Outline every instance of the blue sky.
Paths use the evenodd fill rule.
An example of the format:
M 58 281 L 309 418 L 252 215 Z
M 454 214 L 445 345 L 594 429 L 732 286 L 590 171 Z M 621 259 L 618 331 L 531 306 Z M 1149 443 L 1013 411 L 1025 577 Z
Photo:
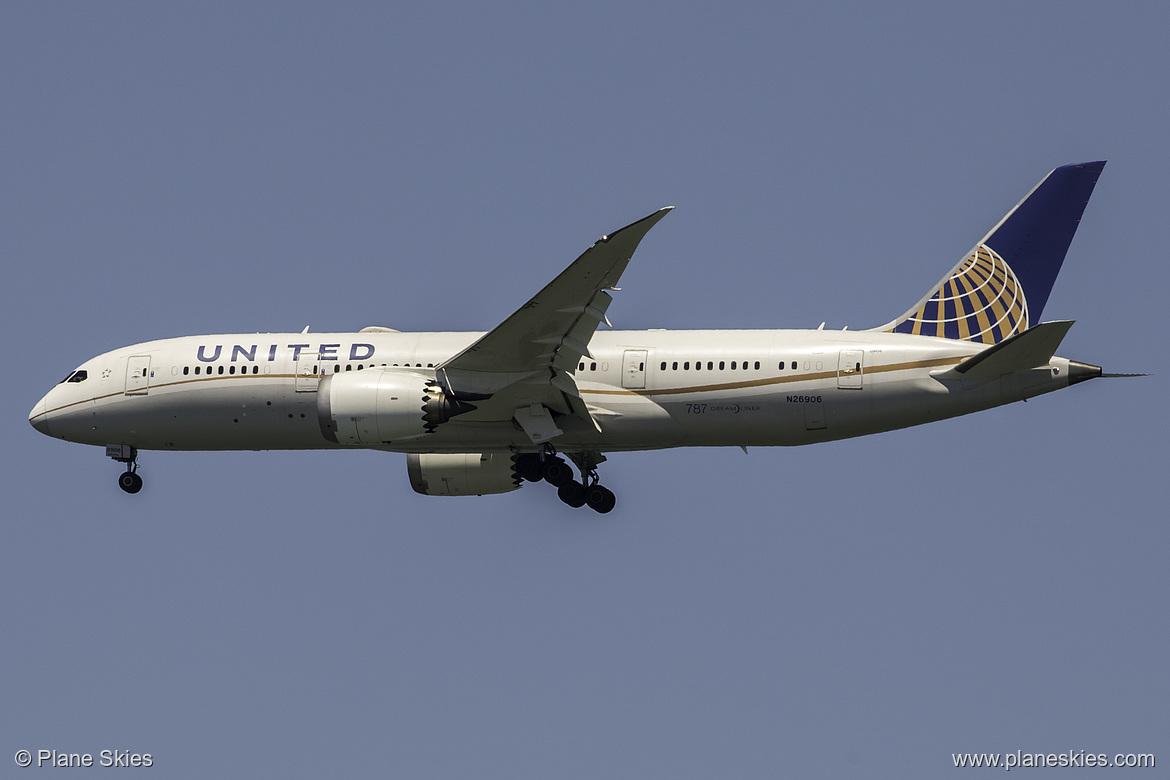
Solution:
M 0 557 L 2 750 L 147 751 L 164 776 L 645 777 L 939 777 L 957 752 L 1148 752 L 1170 762 L 1165 496 L 1167 416 L 1160 398 L 1167 192 L 1165 10 L 1153 3 L 814 4 L 806 7 L 596 3 L 504 5 L 11 3 L 0 9 L 0 263 L 10 370 L 3 408 L 5 518 Z M 1153 378 L 1092 382 L 1026 403 L 906 431 L 800 449 L 675 451 L 611 456 L 602 473 L 620 505 L 605 517 L 568 510 L 542 485 L 479 500 L 424 498 L 409 490 L 404 457 L 377 453 L 143 453 L 144 492 L 126 497 L 102 451 L 44 438 L 26 423 L 28 409 L 55 382 L 89 356 L 138 341 L 199 333 L 390 328 L 483 330 L 503 319 L 599 236 L 666 205 L 678 206 L 643 242 L 608 313 L 616 328 L 872 327 L 906 310 L 1053 166 L 1109 159 L 1044 316 L 1077 320 L 1060 353 L 1114 371 L 1153 371 Z

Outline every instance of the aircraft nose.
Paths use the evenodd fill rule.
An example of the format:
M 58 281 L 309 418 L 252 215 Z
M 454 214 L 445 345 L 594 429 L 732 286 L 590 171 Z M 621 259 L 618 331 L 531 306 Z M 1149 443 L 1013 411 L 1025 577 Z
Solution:
M 44 397 L 38 401 L 30 413 L 29 418 L 30 423 L 35 429 L 44 434 L 49 435 L 48 416 L 46 412 L 46 403 Z

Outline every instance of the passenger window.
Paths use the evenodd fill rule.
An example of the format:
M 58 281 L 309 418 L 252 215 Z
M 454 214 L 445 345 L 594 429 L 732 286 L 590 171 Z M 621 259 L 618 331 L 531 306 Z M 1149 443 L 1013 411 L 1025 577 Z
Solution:
M 725 362 L 720 360 L 719 367 L 720 371 L 725 369 Z
M 229 369 L 229 374 L 234 375 L 236 372 L 236 368 L 233 364 Z
M 678 363 L 679 362 L 676 361 L 672 362 L 672 370 L 678 370 Z
M 665 371 L 666 369 L 667 363 L 664 361 L 661 362 L 660 370 Z
M 590 371 L 596 371 L 597 366 L 596 362 L 592 362 L 590 365 Z
M 701 370 L 702 368 L 702 362 L 700 361 L 696 361 L 695 364 L 695 370 Z
M 684 370 L 689 370 L 690 368 L 690 363 L 691 362 L 688 361 L 684 362 Z
M 707 366 L 707 370 L 713 370 L 713 361 L 708 361 Z
M 585 369 L 585 365 L 584 362 L 581 362 L 580 361 L 578 370 L 584 371 L 583 370 Z
M 754 368 L 757 370 L 759 370 L 761 365 L 759 361 L 756 361 L 754 364 Z
M 184 376 L 189 375 L 190 367 L 188 366 L 184 366 L 183 368 L 183 372 L 182 372 Z
M 218 368 L 218 374 L 221 375 L 224 373 L 224 368 L 221 364 Z
M 732 361 L 730 365 L 731 370 L 736 370 L 737 366 L 737 362 L 736 361 Z

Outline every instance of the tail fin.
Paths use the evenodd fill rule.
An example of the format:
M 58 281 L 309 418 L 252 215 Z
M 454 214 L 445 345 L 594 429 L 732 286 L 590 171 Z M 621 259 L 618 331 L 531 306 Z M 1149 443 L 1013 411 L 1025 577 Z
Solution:
M 1105 161 L 1058 167 L 1041 180 L 1023 200 L 1005 216 L 947 276 L 914 307 L 895 320 L 874 330 L 959 339 L 990 344 L 999 343 L 1038 322 Z

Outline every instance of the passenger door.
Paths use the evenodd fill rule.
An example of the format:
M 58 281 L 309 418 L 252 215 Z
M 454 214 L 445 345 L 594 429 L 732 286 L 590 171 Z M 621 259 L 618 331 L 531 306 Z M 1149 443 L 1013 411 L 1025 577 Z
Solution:
M 149 390 L 150 356 L 130 356 L 127 362 L 127 366 L 125 390 L 125 395 L 147 395 Z
M 838 389 L 863 389 L 863 360 L 864 352 L 860 350 L 842 350 L 839 357 L 838 380 Z
M 628 389 L 645 389 L 645 368 L 648 352 L 647 350 L 626 350 L 623 357 L 622 386 Z
M 319 355 L 315 353 L 300 352 L 294 366 L 295 377 L 294 382 L 294 392 L 317 392 L 321 373 L 319 369 Z

